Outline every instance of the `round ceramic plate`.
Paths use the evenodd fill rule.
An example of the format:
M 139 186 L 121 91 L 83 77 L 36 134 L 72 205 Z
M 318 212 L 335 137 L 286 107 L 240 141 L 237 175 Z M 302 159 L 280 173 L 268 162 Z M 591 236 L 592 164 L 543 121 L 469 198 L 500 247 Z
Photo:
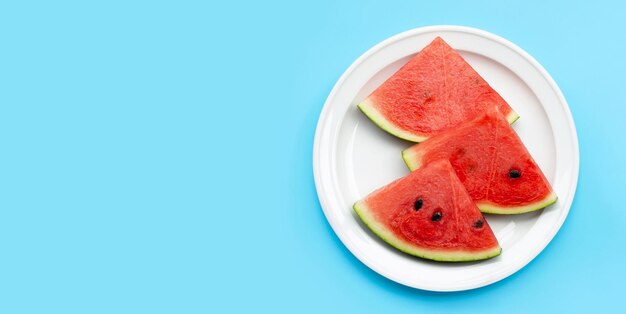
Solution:
M 503 279 L 521 269 L 542 251 L 555 235 L 565 220 L 574 197 L 579 169 L 579 153 L 575 127 L 566 101 L 557 85 L 543 67 L 525 51 L 505 39 L 478 29 L 454 26 L 433 26 L 411 30 L 389 38 L 372 48 L 356 60 L 339 79 L 326 101 L 318 123 L 315 139 L 313 162 L 316 188 L 324 212 L 331 226 L 341 240 L 356 257 L 373 270 L 390 279 L 402 284 L 420 289 L 438 291 L 456 291 L 477 288 Z M 353 203 L 376 189 L 409 173 L 401 157 L 401 151 L 413 144 L 397 138 L 380 129 L 355 106 L 432 40 L 439 35 L 461 54 L 507 101 L 521 117 L 513 126 L 551 183 L 559 198 L 557 203 L 541 211 L 519 215 L 485 215 L 503 249 L 500 256 L 486 261 L 462 263 L 440 263 L 423 260 L 403 253 L 388 245 L 371 232 L 360 220 L 352 208 Z

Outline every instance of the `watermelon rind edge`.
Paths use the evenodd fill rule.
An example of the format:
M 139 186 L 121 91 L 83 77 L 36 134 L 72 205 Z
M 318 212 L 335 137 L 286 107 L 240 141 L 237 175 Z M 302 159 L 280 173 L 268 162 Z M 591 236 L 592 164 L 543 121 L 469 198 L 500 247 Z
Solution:
M 419 136 L 405 131 L 401 129 L 395 125 L 387 119 L 375 108 L 373 104 L 368 98 L 364 100 L 356 106 L 373 122 L 382 129 L 395 136 L 409 141 L 418 143 L 424 141 L 429 137 L 423 136 Z
M 429 136 L 419 136 L 403 130 L 384 117 L 375 107 L 371 100 L 368 97 L 356 106 L 373 122 L 379 127 L 389 133 L 399 138 L 416 143 L 422 142 L 429 138 Z M 521 117 L 513 110 L 506 116 L 506 118 L 510 125 L 517 121 Z
M 368 207 L 361 201 L 354 203 L 353 208 L 356 213 L 368 228 L 385 242 L 399 250 L 407 254 L 426 259 L 444 262 L 463 262 L 476 261 L 488 259 L 495 257 L 501 254 L 502 249 L 499 245 L 493 248 L 490 248 L 483 251 L 472 252 L 464 251 L 452 251 L 446 252 L 439 250 L 421 248 L 413 244 L 407 242 L 397 237 L 384 226 L 378 223 L 371 213 Z
M 402 158 L 405 164 L 409 169 L 411 171 L 413 171 L 421 167 L 421 163 L 419 162 L 420 158 L 415 158 L 415 157 L 412 152 L 412 147 L 410 147 L 402 151 Z
M 520 117 L 520 115 L 515 112 L 515 111 L 511 109 L 511 111 L 506 117 L 507 120 L 510 125 L 514 124 Z
M 540 210 L 551 205 L 555 203 L 558 199 L 557 195 L 553 191 L 550 194 L 541 200 L 527 205 L 521 206 L 501 206 L 496 204 L 492 204 L 484 202 L 478 202 L 477 205 L 481 212 L 491 214 L 505 215 L 516 214 L 521 214 Z

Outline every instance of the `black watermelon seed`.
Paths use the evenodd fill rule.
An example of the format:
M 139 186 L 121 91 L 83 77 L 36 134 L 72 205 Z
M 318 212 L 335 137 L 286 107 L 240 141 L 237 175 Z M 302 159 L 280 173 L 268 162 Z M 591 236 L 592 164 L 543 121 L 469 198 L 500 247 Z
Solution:
M 423 205 L 423 201 L 422 198 L 418 198 L 415 202 L 414 204 L 414 208 L 416 211 L 420 210 Z
M 515 169 L 511 169 L 509 172 L 509 177 L 514 179 L 517 178 L 521 177 L 521 174 L 519 170 Z
M 440 211 L 436 211 L 431 217 L 431 220 L 435 222 L 441 220 L 442 216 L 442 213 Z
M 474 222 L 473 227 L 478 228 L 478 229 L 483 227 L 484 223 L 485 222 L 481 219 L 479 219 Z

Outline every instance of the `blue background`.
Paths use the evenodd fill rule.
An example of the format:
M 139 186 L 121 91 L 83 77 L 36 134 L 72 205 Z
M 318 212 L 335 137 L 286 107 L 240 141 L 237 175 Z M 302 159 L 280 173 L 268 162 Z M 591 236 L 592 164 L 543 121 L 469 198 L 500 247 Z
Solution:
M 53 2 L 7 1 L 0 5 L 0 313 L 85 313 L 360 312 L 424 313 L 487 312 L 618 312 L 626 292 L 626 234 L 624 138 L 626 52 L 624 5 L 608 3 L 522 1 L 421 2 L 317 1 L 302 5 L 289 2 L 92 1 L 63 1 Z M 372 272 L 348 252 L 326 222 L 317 199 L 312 174 L 312 150 L 315 126 L 324 101 L 340 74 L 363 52 L 387 37 L 412 28 L 437 24 L 456 24 L 481 28 L 509 39 L 533 55 L 550 72 L 569 101 L 579 134 L 581 164 L 578 191 L 567 221 L 552 243 L 528 266 L 508 279 L 479 290 L 456 293 L 433 293 L 406 288 Z

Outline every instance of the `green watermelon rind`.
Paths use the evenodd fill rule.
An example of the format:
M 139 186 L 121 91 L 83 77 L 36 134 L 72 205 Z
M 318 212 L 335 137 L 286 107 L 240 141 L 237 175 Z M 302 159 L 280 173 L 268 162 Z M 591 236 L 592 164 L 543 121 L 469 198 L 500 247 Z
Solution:
M 510 125 L 514 124 L 520 117 L 521 116 L 511 109 L 511 112 L 506 116 L 506 120 L 508 121 Z
M 553 204 L 557 202 L 558 196 L 553 192 L 543 199 L 533 203 L 522 206 L 506 206 L 506 207 L 493 204 L 486 202 L 478 202 L 477 206 L 481 212 L 485 213 L 502 215 L 515 214 L 521 214 L 535 211 L 540 210 Z
M 358 108 L 373 122 L 382 129 L 395 136 L 405 140 L 418 143 L 423 141 L 428 138 L 424 136 L 419 136 L 403 130 L 387 119 L 380 111 L 376 109 L 373 103 L 368 99 L 367 99 L 357 105 Z
M 421 156 L 417 156 L 419 155 L 413 153 L 411 147 L 402 151 L 402 158 L 404 162 L 411 172 L 421 167 Z
M 367 227 L 384 241 L 399 250 L 407 254 L 430 260 L 445 262 L 463 262 L 484 260 L 495 257 L 501 254 L 502 248 L 498 245 L 493 248 L 489 248 L 482 251 L 461 251 L 463 250 L 454 251 L 436 250 L 419 247 L 397 237 L 387 228 L 378 222 L 373 216 L 369 208 L 360 200 L 353 205 L 354 210 Z
M 387 119 L 375 106 L 369 98 L 356 105 L 367 117 L 379 127 L 389 133 L 395 136 L 408 141 L 419 143 L 429 138 L 429 136 L 425 136 L 417 135 L 402 129 Z M 511 109 L 511 112 L 506 117 L 507 121 L 512 124 L 518 120 L 520 116 L 516 112 Z
M 487 202 L 477 202 L 476 205 L 482 213 L 505 215 L 514 214 L 521 214 L 540 210 L 555 203 L 559 197 L 552 191 L 548 196 L 538 201 L 522 206 L 502 206 Z M 402 159 L 410 170 L 411 171 L 418 169 L 422 166 L 421 161 L 421 156 L 412 152 L 411 148 L 402 151 Z

